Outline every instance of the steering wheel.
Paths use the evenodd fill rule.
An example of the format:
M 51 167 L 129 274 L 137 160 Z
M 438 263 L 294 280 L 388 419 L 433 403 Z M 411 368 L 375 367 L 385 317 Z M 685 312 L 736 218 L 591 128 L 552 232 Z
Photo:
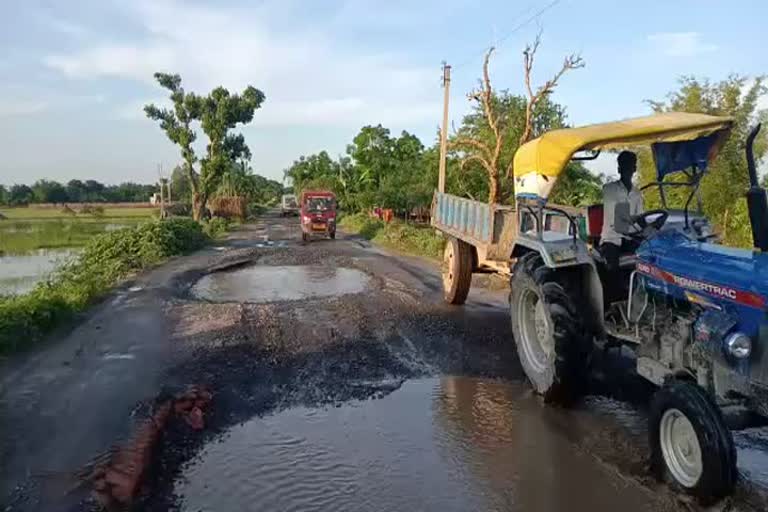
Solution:
M 641 231 L 645 231 L 649 226 L 655 230 L 660 230 L 667 220 L 670 214 L 666 210 L 658 209 L 647 211 L 632 217 L 633 223 L 639 227 Z M 655 216 L 657 217 L 652 220 L 648 220 Z

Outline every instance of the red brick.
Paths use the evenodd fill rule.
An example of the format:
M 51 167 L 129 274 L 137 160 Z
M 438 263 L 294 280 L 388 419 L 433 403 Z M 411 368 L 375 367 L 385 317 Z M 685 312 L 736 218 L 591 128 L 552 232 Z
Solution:
M 186 422 L 195 430 L 202 430 L 204 427 L 203 411 L 195 406 L 185 418 Z

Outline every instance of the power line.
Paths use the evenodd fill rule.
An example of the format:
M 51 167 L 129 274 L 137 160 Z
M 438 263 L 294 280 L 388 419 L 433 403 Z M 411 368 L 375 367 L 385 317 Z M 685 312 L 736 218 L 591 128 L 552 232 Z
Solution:
M 494 43 L 494 46 L 498 47 L 502 44 L 514 34 L 523 28 L 543 14 L 561 2 L 561 0 L 552 0 L 552 1 L 540 9 L 531 16 L 517 25 L 500 39 Z M 465 60 L 456 65 L 452 66 L 454 70 L 463 66 L 475 60 L 478 56 L 482 56 L 488 48 L 487 46 L 480 55 L 476 54 L 468 59 Z

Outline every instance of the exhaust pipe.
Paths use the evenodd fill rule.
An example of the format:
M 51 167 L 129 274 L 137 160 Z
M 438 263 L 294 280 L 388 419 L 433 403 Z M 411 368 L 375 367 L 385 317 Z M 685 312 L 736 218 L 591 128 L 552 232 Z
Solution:
M 750 188 L 747 192 L 747 202 L 749 215 L 753 236 L 753 244 L 755 248 L 764 251 L 768 251 L 768 201 L 765 190 L 759 186 L 753 150 L 753 143 L 761 128 L 761 124 L 757 124 L 750 132 L 746 140 L 746 154 L 750 183 Z

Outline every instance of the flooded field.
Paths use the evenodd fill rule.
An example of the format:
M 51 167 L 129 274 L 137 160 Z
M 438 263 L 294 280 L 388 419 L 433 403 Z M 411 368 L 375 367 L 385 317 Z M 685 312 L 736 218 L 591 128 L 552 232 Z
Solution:
M 0 255 L 0 295 L 20 294 L 30 291 L 38 282 L 46 277 L 60 265 L 74 257 L 79 253 L 79 249 L 63 249 L 55 250 L 42 249 L 23 255 Z
M 408 381 L 387 397 L 328 408 L 294 408 L 236 425 L 189 463 L 174 487 L 183 510 L 339 510 L 492 510 L 649 511 L 662 509 L 649 490 L 631 481 L 617 481 L 607 469 L 560 434 L 525 384 L 464 377 L 446 377 Z
M 369 281 L 368 275 L 358 270 L 341 267 L 303 266 L 293 265 L 291 266 L 250 266 L 228 271 L 215 272 L 205 276 L 194 285 L 192 293 L 195 297 L 212 302 L 242 302 L 261 303 L 290 300 L 297 300 L 318 297 L 330 297 L 362 292 Z
M 0 211 L 0 289 L 0 295 L 25 293 L 33 288 L 35 284 L 50 274 L 58 265 L 74 256 L 94 236 L 126 227 L 134 226 L 151 218 L 153 209 L 106 209 L 104 216 L 80 215 L 66 215 L 55 209 L 39 209 L 30 207 L 6 209 Z

